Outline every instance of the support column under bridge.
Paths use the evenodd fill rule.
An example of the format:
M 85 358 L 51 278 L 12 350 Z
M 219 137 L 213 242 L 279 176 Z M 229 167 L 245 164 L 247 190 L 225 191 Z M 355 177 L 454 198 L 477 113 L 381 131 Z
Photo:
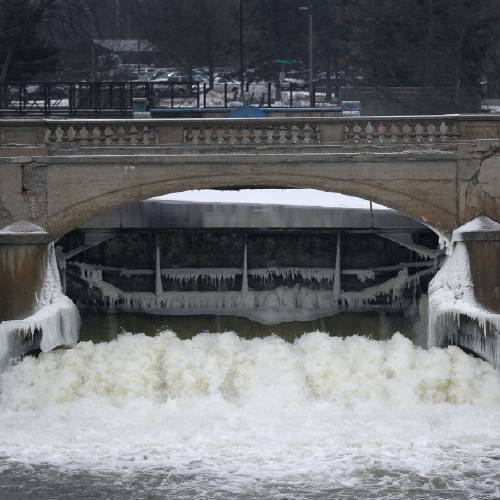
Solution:
M 47 269 L 47 262 L 48 234 L 40 228 L 28 222 L 18 222 L 0 231 L 0 322 L 23 319 L 35 312 L 38 298 L 40 294 Z
M 500 224 L 483 215 L 454 231 L 452 244 L 447 257 L 440 270 L 431 283 L 429 289 L 430 305 L 429 338 L 430 344 L 439 346 L 456 345 L 468 350 L 492 363 L 496 367 L 500 367 Z

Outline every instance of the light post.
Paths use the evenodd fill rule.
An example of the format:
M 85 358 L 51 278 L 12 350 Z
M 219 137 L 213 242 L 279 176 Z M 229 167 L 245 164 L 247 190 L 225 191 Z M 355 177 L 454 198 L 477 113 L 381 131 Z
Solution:
M 308 6 L 303 6 L 298 9 L 302 11 L 307 11 L 309 15 L 309 89 L 310 99 L 312 100 L 313 93 L 314 79 L 314 72 L 313 49 L 313 6 L 312 5 Z
M 239 46 L 240 58 L 240 71 L 241 93 L 241 98 L 243 103 L 244 96 L 243 98 L 244 92 L 244 50 L 243 27 L 243 4 L 242 0 L 239 0 L 239 18 L 240 38 L 239 42 L 240 48 Z

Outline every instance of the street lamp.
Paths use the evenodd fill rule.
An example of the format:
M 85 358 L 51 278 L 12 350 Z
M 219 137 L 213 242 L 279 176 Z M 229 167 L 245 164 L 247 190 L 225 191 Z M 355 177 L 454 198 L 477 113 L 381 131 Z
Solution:
M 240 58 L 240 73 L 241 97 L 243 101 L 244 89 L 244 50 L 243 27 L 243 5 L 242 0 L 240 0 L 239 5 L 239 21 L 240 27 L 239 25 L 240 34 L 239 46 Z
M 307 11 L 309 15 L 309 87 L 310 99 L 312 99 L 313 91 L 314 74 L 313 55 L 313 6 L 312 5 L 308 6 L 303 6 L 298 9 L 302 11 Z

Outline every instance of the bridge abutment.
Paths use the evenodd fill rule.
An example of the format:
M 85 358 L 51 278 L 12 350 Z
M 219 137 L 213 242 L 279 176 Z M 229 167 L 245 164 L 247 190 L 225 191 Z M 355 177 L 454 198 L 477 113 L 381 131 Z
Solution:
M 48 235 L 39 227 L 24 221 L 22 221 L 0 230 L 0 322 L 22 319 L 33 314 L 36 308 L 38 298 L 40 295 L 47 269 L 48 244 L 46 240 Z
M 484 216 L 480 216 L 454 231 L 452 255 L 448 256 L 430 286 L 430 303 L 429 344 L 437 346 L 457 345 L 490 362 L 496 367 L 500 367 L 500 224 Z
M 470 260 L 471 272 L 472 279 L 474 286 L 474 291 L 476 299 L 481 305 L 495 313 L 500 313 L 500 232 L 493 234 L 495 240 L 477 240 L 467 241 L 466 245 Z
M 56 262 L 56 257 L 53 245 L 48 243 L 48 234 L 37 226 L 24 220 L 0 230 L 0 370 L 11 360 L 27 352 L 39 349 L 43 351 L 51 350 L 59 346 L 72 346 L 77 342 L 79 333 L 79 313 L 73 302 L 63 294 Z

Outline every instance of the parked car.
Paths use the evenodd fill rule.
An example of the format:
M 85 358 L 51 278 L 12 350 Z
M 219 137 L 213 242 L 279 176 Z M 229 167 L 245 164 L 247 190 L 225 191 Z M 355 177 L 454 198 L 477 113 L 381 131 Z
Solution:
M 166 71 L 156 75 L 151 80 L 153 96 L 156 102 L 161 101 L 161 99 L 184 98 L 195 96 L 198 90 L 198 85 L 194 85 L 188 78 L 186 75 L 179 72 Z

